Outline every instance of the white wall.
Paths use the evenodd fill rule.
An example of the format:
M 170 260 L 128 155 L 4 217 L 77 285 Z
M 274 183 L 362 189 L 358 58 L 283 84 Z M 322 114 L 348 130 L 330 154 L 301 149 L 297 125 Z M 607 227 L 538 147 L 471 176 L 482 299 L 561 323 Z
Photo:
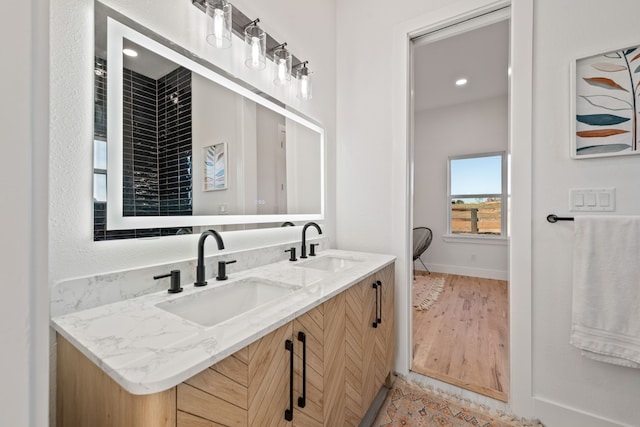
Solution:
M 0 358 L 0 426 L 43 426 L 47 424 L 48 398 L 48 350 L 47 233 L 48 77 L 48 19 L 49 5 L 47 1 L 27 0 L 5 9 L 0 20 L 0 35 L 5 42 L 0 48 L 3 64 L 0 68 L 0 91 L 4 97 L 0 107 L 1 142 L 3 154 L 0 158 L 0 178 L 3 183 L 0 220 L 4 225 L 0 247 L 0 267 L 3 274 L 3 297 L 0 303 L 0 339 L 3 343 Z
M 581 356 L 579 351 L 568 344 L 571 306 L 573 228 L 570 223 L 548 224 L 545 219 L 548 213 L 568 214 L 568 188 L 615 187 L 617 192 L 616 214 L 640 215 L 640 198 L 638 194 L 638 175 L 640 160 L 639 156 L 571 161 L 569 154 L 571 132 L 569 67 L 572 60 L 600 52 L 635 45 L 640 42 L 636 17 L 640 12 L 640 3 L 635 0 L 621 0 L 609 3 L 593 0 L 541 1 L 535 1 L 534 29 L 534 73 L 533 210 L 533 382 L 537 405 L 536 412 L 551 425 L 611 425 L 605 421 L 586 417 L 584 421 L 575 414 L 581 411 L 621 424 L 637 425 L 640 412 L 640 371 L 591 361 Z
M 508 149 L 508 108 L 506 95 L 473 102 L 421 111 L 415 113 L 414 132 L 414 211 L 413 218 L 414 226 L 427 226 L 435 233 L 431 245 L 421 258 L 432 271 L 506 280 L 508 259 L 506 240 L 493 241 L 492 243 L 473 243 L 446 241 L 442 238 L 447 233 L 447 210 L 448 206 L 447 185 L 447 165 L 449 156 L 505 151 Z M 416 269 L 424 269 L 419 261 L 415 263 Z
M 532 213 L 532 258 L 524 260 L 522 256 L 530 249 L 518 243 L 515 266 L 527 274 L 527 262 L 532 262 L 533 273 L 521 283 L 531 282 L 531 298 L 521 292 L 513 300 L 512 312 L 523 314 L 532 313 L 533 339 L 531 343 L 525 341 L 512 350 L 525 365 L 512 367 L 511 373 L 524 372 L 521 384 L 527 384 L 529 347 L 533 360 L 532 385 L 522 392 L 533 404 L 518 404 L 518 410 L 541 419 L 548 426 L 586 426 L 637 425 L 638 403 L 640 399 L 640 371 L 585 360 L 568 344 L 571 298 L 572 233 L 571 224 L 548 224 L 544 219 L 549 212 L 566 213 L 568 187 L 613 186 L 618 190 L 618 214 L 640 214 L 640 200 L 637 196 L 637 173 L 640 157 L 576 161 L 569 158 L 570 117 L 569 112 L 569 63 L 574 58 L 639 43 L 636 21 L 640 3 L 633 0 L 621 0 L 612 4 L 594 0 L 535 0 L 534 5 L 534 48 L 533 155 L 529 164 L 523 162 L 529 148 L 520 146 L 521 140 L 511 141 L 521 169 L 512 172 L 518 179 L 518 188 L 526 192 L 533 190 L 532 212 L 523 212 L 523 218 Z M 399 245 L 403 231 L 395 225 L 409 223 L 400 206 L 408 193 L 403 171 L 407 169 L 405 140 L 393 140 L 396 116 L 394 96 L 407 89 L 395 82 L 392 59 L 405 58 L 397 51 L 407 47 L 389 43 L 422 15 L 449 17 L 449 12 L 466 12 L 498 2 L 461 0 L 446 5 L 441 1 L 426 2 L 411 0 L 397 1 L 390 10 L 382 1 L 348 0 L 338 5 L 338 153 L 338 247 L 395 253 L 403 263 L 408 262 L 406 249 Z M 406 353 L 408 323 L 399 316 L 397 356 L 400 360 Z M 526 22 L 516 19 L 512 37 L 526 44 Z M 510 325 L 525 336 L 530 332 L 525 318 Z M 529 221 L 518 221 L 518 236 L 527 239 Z M 395 276 L 404 280 L 396 288 L 399 296 L 406 297 L 407 279 L 400 273 Z M 528 69 L 514 67 L 513 79 L 527 78 Z M 526 182 L 528 169 L 531 163 L 533 167 L 532 182 Z M 528 125 L 518 117 L 519 135 Z M 520 207 L 529 203 L 515 193 Z M 525 112 L 530 103 L 513 107 Z M 526 88 L 519 84 L 517 94 L 526 93 Z M 516 0 L 513 9 L 527 2 Z M 518 58 L 518 63 L 527 64 L 526 58 Z M 391 51 L 391 56 L 379 54 Z
M 391 252 L 393 211 L 398 208 L 391 203 L 391 193 L 405 189 L 393 187 L 392 174 L 396 165 L 391 163 L 392 152 L 403 142 L 392 141 L 391 120 L 392 87 L 391 82 L 392 67 L 391 56 L 392 46 L 391 35 L 395 25 L 417 15 L 426 13 L 447 4 L 449 0 L 400 0 L 392 4 L 381 0 L 347 0 L 338 2 L 337 14 L 338 36 L 337 55 L 338 93 L 336 110 L 338 119 L 337 179 L 340 184 L 337 190 L 337 246 L 343 249 L 361 250 L 387 253 Z
M 50 189 L 51 195 L 51 281 L 175 260 L 195 257 L 197 236 L 182 236 L 163 239 L 92 242 L 92 192 L 91 145 L 93 106 L 92 68 L 93 64 L 93 2 L 89 0 L 64 0 L 52 2 L 51 35 L 52 60 Z M 311 4 L 280 0 L 267 3 L 251 0 L 238 1 L 233 4 L 250 16 L 259 16 L 263 28 L 280 40 L 286 40 L 292 53 L 309 60 L 314 72 L 315 97 L 309 102 L 297 101 L 286 92 L 272 86 L 270 73 L 255 73 L 243 65 L 238 53 L 233 50 L 220 51 L 206 44 L 204 36 L 205 15 L 187 1 L 162 0 L 154 1 L 107 0 L 105 4 L 141 23 L 152 30 L 210 60 L 231 73 L 249 81 L 275 98 L 290 101 L 305 114 L 319 121 L 327 129 L 328 165 L 333 168 L 335 152 L 335 1 L 324 1 Z M 280 234 L 249 231 L 245 234 L 229 236 L 225 243 L 230 248 L 243 245 L 251 247 L 280 239 Z M 329 206 L 323 228 L 332 239 L 334 235 L 335 209 L 334 196 L 335 180 L 332 176 L 328 181 Z M 302 16 L 315 16 L 312 20 L 298 18 Z

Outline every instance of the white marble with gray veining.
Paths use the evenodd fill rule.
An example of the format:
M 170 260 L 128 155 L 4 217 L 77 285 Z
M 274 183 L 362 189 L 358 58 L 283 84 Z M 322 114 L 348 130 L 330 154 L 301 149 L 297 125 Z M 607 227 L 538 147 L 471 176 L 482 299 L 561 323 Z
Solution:
M 181 285 L 190 284 L 195 281 L 196 259 L 164 264 L 129 270 L 64 280 L 54 284 L 50 291 L 50 308 L 52 317 L 70 313 L 120 301 L 164 290 L 169 287 L 170 278 L 155 280 L 153 276 L 164 274 L 176 269 L 181 271 Z M 289 256 L 283 251 L 297 245 L 299 250 L 299 243 L 287 243 L 248 250 L 237 251 L 225 250 L 205 258 L 205 267 L 209 277 L 215 276 L 217 269 L 217 261 L 237 260 L 235 264 L 228 265 L 227 272 L 233 273 L 283 260 Z M 321 245 L 316 249 L 320 251 L 328 247 L 328 240 L 321 236 L 308 240 Z
M 183 284 L 184 292 L 177 294 L 168 294 L 165 290 L 90 308 L 53 317 L 51 321 L 53 328 L 70 342 L 126 390 L 133 394 L 149 394 L 169 389 L 343 291 L 367 276 L 394 262 L 395 256 L 336 250 L 321 251 L 317 257 L 336 256 L 354 260 L 348 268 L 335 272 L 304 268 L 302 262 L 290 262 L 286 260 L 239 272 L 230 271 L 229 280 L 225 282 L 210 281 L 208 286 L 201 288 Z M 210 290 L 213 286 L 225 286 L 246 277 L 262 278 L 301 288 L 268 304 L 210 327 L 204 327 L 156 307 L 158 303 Z M 215 276 L 215 270 L 207 270 L 214 272 L 207 277 Z

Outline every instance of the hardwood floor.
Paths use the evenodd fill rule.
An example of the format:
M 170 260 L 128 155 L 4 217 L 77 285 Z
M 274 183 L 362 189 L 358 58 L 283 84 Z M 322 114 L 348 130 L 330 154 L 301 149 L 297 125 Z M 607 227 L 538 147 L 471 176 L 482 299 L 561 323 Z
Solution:
M 508 320 L 508 289 L 506 281 L 433 273 L 432 277 L 445 277 L 445 287 L 437 302 L 428 310 L 420 311 L 413 308 L 413 371 L 506 402 L 508 398 L 509 382 L 508 342 L 509 337 Z

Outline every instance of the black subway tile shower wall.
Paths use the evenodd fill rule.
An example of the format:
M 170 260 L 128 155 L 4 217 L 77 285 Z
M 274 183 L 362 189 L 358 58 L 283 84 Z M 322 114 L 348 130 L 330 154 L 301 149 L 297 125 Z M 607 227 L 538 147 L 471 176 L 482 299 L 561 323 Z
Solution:
M 127 69 L 123 69 L 123 212 L 124 216 L 139 215 L 190 215 L 192 211 L 191 142 L 191 71 L 179 67 L 157 81 Z M 94 240 L 101 240 L 165 236 L 192 232 L 191 227 L 120 230 L 106 230 L 106 202 L 94 202 Z M 96 72 L 95 91 L 94 135 L 98 139 L 106 139 L 106 61 L 96 57 L 96 69 L 105 72 Z
M 157 84 L 155 80 L 124 68 L 123 73 L 123 209 L 124 216 L 158 216 L 160 212 L 158 174 L 158 147 L 157 116 Z
M 192 115 L 191 71 L 181 67 L 158 79 L 158 148 L 160 215 L 167 215 L 171 216 L 192 214 Z

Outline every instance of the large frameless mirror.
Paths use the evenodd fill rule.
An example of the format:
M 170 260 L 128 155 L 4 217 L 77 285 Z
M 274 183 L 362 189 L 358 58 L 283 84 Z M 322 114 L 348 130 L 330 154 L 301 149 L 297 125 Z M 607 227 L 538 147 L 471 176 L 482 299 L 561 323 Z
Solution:
M 143 229 L 164 229 L 163 235 L 191 232 L 189 227 L 238 224 L 263 224 L 324 219 L 324 132 L 321 127 L 300 115 L 257 94 L 241 82 L 234 81 L 200 60 L 182 52 L 105 15 L 106 29 L 106 46 L 100 47 L 98 30 L 96 36 L 96 107 L 94 139 L 94 202 L 106 203 L 106 230 Z

